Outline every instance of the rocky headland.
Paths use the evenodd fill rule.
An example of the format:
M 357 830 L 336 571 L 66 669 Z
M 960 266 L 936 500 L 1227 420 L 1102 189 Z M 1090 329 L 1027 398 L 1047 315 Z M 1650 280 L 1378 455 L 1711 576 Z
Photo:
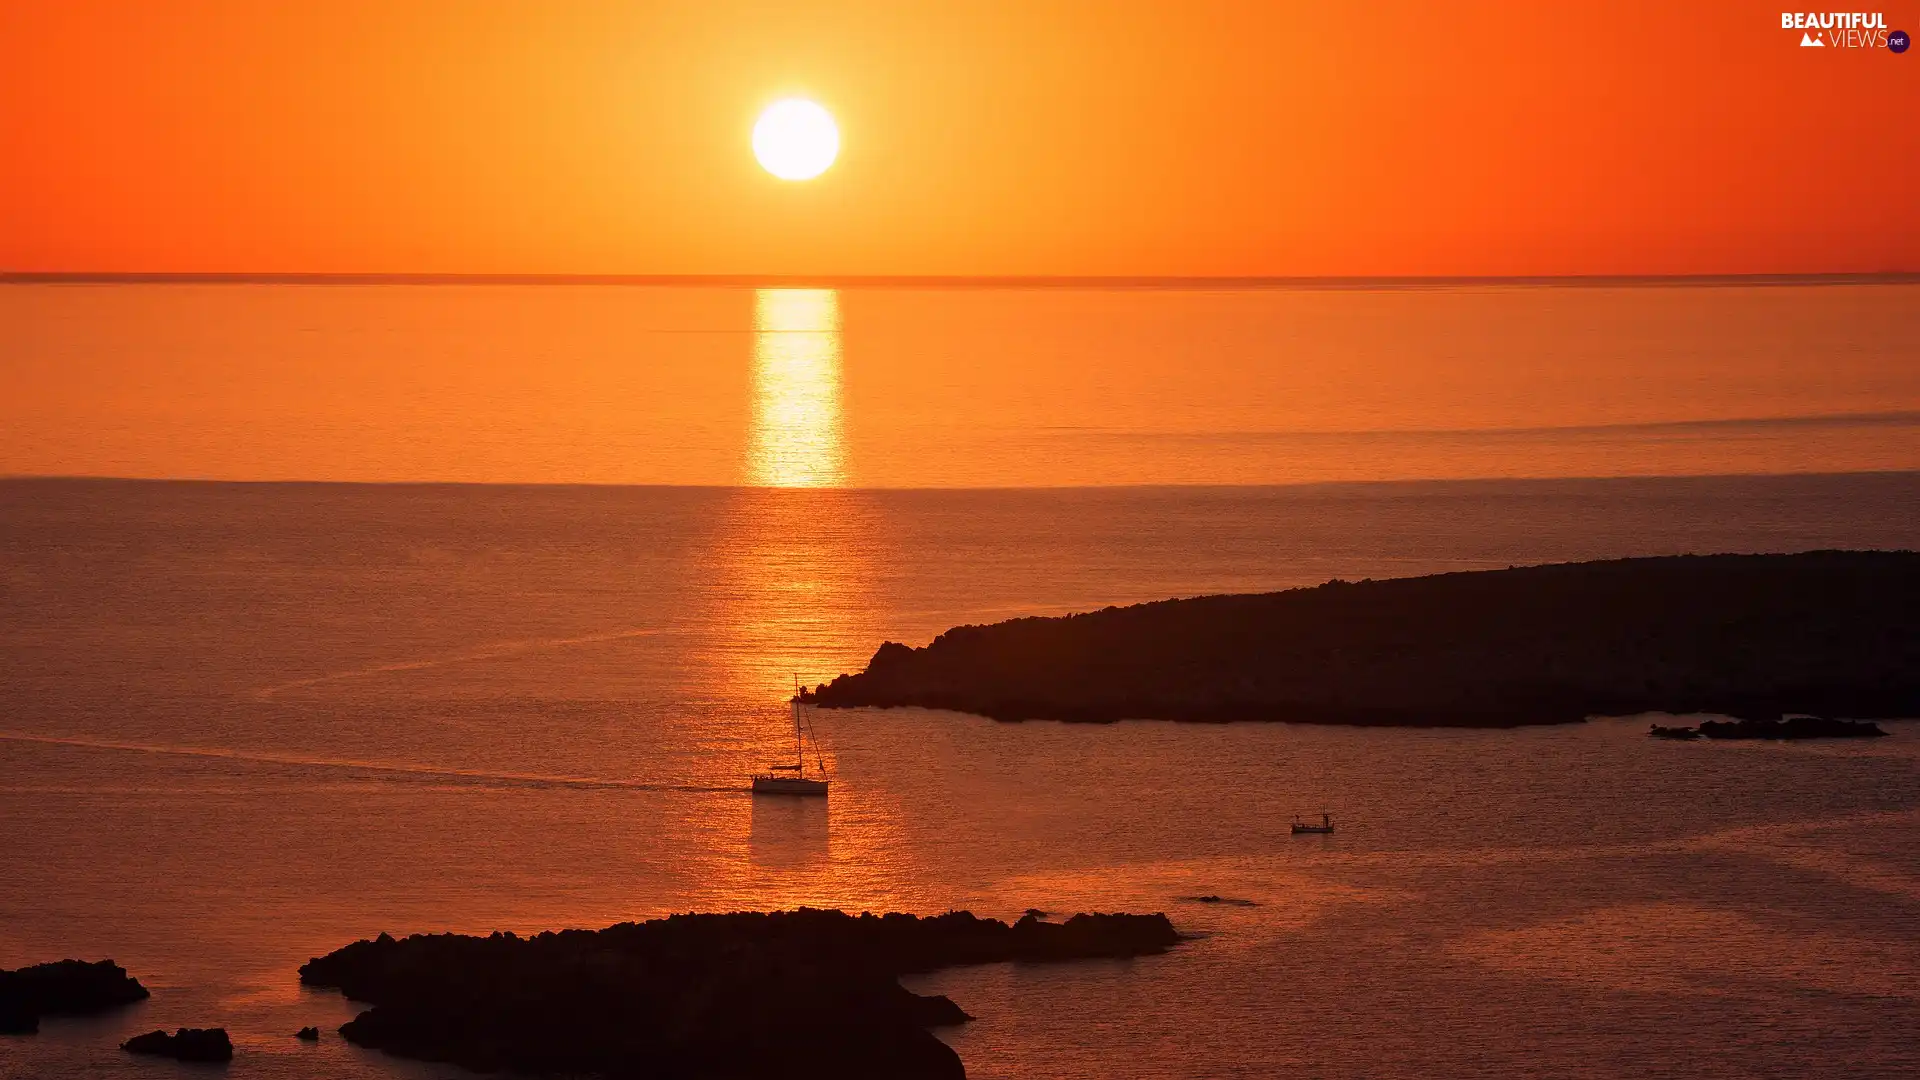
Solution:
M 112 960 L 89 962 L 69 959 L 0 972 L 0 1033 L 21 1034 L 37 1032 L 41 1016 L 80 1016 L 100 1013 L 149 998 L 149 991 Z
M 925 706 L 1012 721 L 1034 719 L 1093 722 L 1139 719 L 1211 722 L 1250 720 L 1375 725 L 1502 727 L 1654 712 L 1773 716 L 1800 712 L 1868 718 L 1920 716 L 1920 553 L 1820 551 L 1788 555 L 1716 555 L 1629 559 L 1326 584 L 1276 593 L 1177 599 L 1053 618 L 1030 618 L 950 629 L 923 648 L 884 643 L 861 674 L 844 675 L 801 696 L 825 708 Z
M 971 1019 L 948 997 L 915 995 L 898 984 L 899 976 L 966 964 L 1134 957 L 1162 952 L 1181 939 L 1165 915 L 1083 914 L 1057 924 L 1027 916 L 1012 925 L 962 912 L 926 918 L 805 909 L 790 912 L 683 915 L 592 931 L 574 930 L 536 934 L 378 936 L 311 960 L 299 970 L 303 985 L 336 989 L 372 1006 L 339 1030 L 352 1043 L 409 1058 L 489 1070 L 681 1079 L 773 1076 L 852 1080 L 956 1080 L 965 1074 L 957 1055 L 927 1029 Z

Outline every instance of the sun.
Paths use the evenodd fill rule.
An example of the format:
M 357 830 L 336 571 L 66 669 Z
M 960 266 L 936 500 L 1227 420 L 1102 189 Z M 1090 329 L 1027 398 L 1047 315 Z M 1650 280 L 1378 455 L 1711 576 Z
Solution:
M 798 97 L 776 101 L 762 112 L 753 130 L 752 145 L 756 159 L 767 172 L 783 180 L 796 181 L 813 179 L 829 168 L 837 157 L 840 141 L 838 128 L 827 110 L 815 102 Z

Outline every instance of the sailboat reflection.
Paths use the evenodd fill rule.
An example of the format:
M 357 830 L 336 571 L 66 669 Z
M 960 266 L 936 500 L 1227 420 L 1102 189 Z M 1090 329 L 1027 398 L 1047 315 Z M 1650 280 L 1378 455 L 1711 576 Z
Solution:
M 824 869 L 830 862 L 830 818 L 827 804 L 824 800 L 798 799 L 754 799 L 752 805 L 748 833 L 748 859 L 753 867 L 778 870 L 807 868 Z M 742 895 L 757 891 L 743 883 L 738 889 Z M 743 895 L 736 903 L 747 899 Z
M 765 487 L 837 487 L 846 482 L 841 407 L 841 353 L 838 293 L 830 289 L 762 289 L 756 291 L 752 415 L 747 450 L 747 484 Z

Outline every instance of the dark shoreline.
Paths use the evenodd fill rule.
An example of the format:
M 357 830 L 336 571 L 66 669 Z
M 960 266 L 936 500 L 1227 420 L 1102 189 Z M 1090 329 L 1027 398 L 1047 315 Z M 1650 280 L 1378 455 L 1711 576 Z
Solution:
M 1886 737 L 1888 733 L 1871 722 L 1808 716 L 1786 716 L 1780 719 L 1742 719 L 1726 721 L 1705 720 L 1696 727 L 1650 725 L 1649 735 L 1654 738 L 1676 741 L 1691 741 L 1700 739 L 1752 741 L 1757 740 L 1795 741 L 1817 739 L 1849 739 Z
M 1778 723 L 1798 710 L 1763 703 L 1728 712 L 1715 708 L 1662 708 L 1617 712 L 1553 712 L 1542 708 L 1450 714 L 1421 710 L 1391 711 L 1354 711 L 1291 709 L 1284 706 L 1178 715 L 1127 715 L 1123 708 L 1102 713 L 1047 710 L 1029 703 L 993 703 L 982 709 L 946 704 L 845 705 L 821 703 L 811 690 L 802 699 L 828 709 L 875 709 L 883 711 L 912 708 L 961 713 L 1007 724 L 1050 722 L 1074 725 L 1102 726 L 1133 722 L 1211 726 L 1239 723 L 1279 723 L 1318 726 L 1446 730 L 1502 730 L 1582 724 L 1598 720 L 1634 719 L 1647 715 L 1707 715 L 1728 717 L 1735 723 Z M 1878 712 L 1848 713 L 1842 720 L 1883 722 L 1920 719 L 1919 707 Z M 1811 737 L 1791 735 L 1780 737 L 1790 739 Z
M 883 643 L 865 670 L 802 693 L 803 699 L 827 708 L 910 706 L 964 712 L 1004 721 L 1043 719 L 1094 724 L 1141 718 L 1200 723 L 1258 721 L 1375 726 L 1502 728 L 1658 712 L 1774 719 L 1793 712 L 1876 720 L 1920 716 L 1920 554 L 1821 551 L 1790 555 L 1678 556 L 1563 564 L 1326 585 L 1266 594 L 1209 596 L 951 629 L 923 648 Z

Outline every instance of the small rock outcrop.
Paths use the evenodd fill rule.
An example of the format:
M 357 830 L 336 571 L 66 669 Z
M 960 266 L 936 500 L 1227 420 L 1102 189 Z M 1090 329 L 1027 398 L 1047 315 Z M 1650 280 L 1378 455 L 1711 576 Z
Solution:
M 294 1036 L 301 1041 L 318 1041 L 320 1038 L 320 1032 L 318 1028 L 314 1026 L 302 1027 Z
M 0 972 L 0 1033 L 19 1034 L 37 1032 L 41 1016 L 74 1016 L 93 1015 L 148 998 L 150 992 L 110 959 L 92 963 L 71 959 Z
M 233 1048 L 227 1032 L 222 1028 L 199 1029 L 195 1028 L 179 1028 L 172 1034 L 159 1030 L 136 1036 L 123 1043 L 121 1048 L 131 1053 L 167 1057 L 186 1062 L 227 1062 L 233 1058 Z
M 1650 725 L 1650 737 L 1672 740 L 1696 740 L 1702 738 L 1718 740 L 1788 740 L 1885 737 L 1888 733 L 1875 723 L 1808 716 L 1794 716 L 1777 719 L 1749 718 L 1720 721 L 1706 720 L 1696 727 Z
M 373 1006 L 339 1029 L 349 1042 L 404 1057 L 457 1064 L 476 1070 L 656 1077 L 671 1080 L 781 1075 L 860 1080 L 961 1080 L 965 1072 L 955 1052 L 926 1029 L 969 1021 L 969 1015 L 947 997 L 915 995 L 899 985 L 898 976 L 963 964 L 1131 957 L 1162 952 L 1182 939 L 1164 915 L 1079 915 L 1059 924 L 1027 916 L 1011 925 L 961 912 L 926 918 L 802 909 L 777 913 L 691 914 L 598 930 L 482 937 L 448 934 L 362 940 L 310 961 L 299 970 L 304 985 L 333 988 Z

